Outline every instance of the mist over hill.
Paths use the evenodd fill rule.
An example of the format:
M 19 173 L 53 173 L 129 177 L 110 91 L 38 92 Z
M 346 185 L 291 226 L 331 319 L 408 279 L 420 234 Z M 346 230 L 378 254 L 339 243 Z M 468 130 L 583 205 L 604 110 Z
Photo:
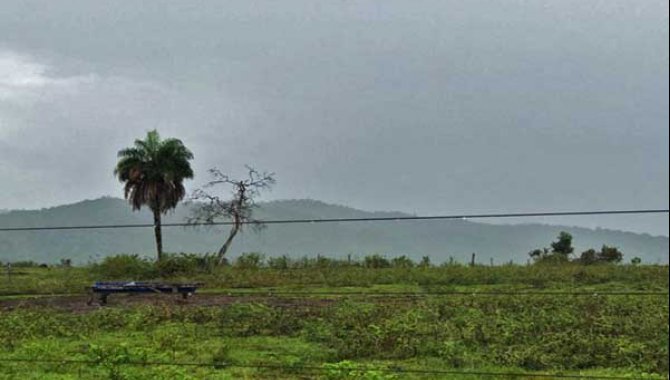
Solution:
M 234 257 L 243 252 L 261 252 L 269 256 L 288 255 L 294 257 L 317 254 L 340 257 L 350 254 L 356 256 L 377 253 L 393 256 L 404 254 L 416 259 L 428 255 L 435 264 L 451 258 L 465 263 L 474 251 L 479 262 L 489 263 L 491 258 L 498 264 L 511 261 L 524 264 L 531 249 L 548 246 L 562 230 L 572 233 L 577 253 L 588 248 L 598 248 L 605 244 L 619 247 L 624 253 L 625 262 L 638 255 L 645 263 L 668 263 L 668 237 L 611 230 L 537 224 L 500 225 L 460 220 L 420 220 L 416 221 L 398 221 L 308 224 L 269 225 L 258 233 L 249 229 L 235 239 L 230 256 Z M 66 257 L 81 263 L 118 253 L 137 253 L 152 257 L 155 253 L 152 228 L 120 228 L 112 229 L 38 231 L 0 231 L 0 261 L 31 260 L 52 263 Z M 17 210 L 0 213 L 0 227 L 62 226 L 151 223 L 152 219 L 149 211 L 132 212 L 125 200 L 108 197 L 40 210 Z M 400 212 L 371 212 L 310 200 L 283 200 L 261 203 L 255 215 L 259 219 L 300 219 L 390 217 L 409 216 Z M 223 227 L 165 227 L 164 232 L 164 247 L 167 252 L 215 252 L 224 239 L 227 230 Z M 189 211 L 189 205 L 183 205 L 167 215 L 164 222 L 183 222 Z

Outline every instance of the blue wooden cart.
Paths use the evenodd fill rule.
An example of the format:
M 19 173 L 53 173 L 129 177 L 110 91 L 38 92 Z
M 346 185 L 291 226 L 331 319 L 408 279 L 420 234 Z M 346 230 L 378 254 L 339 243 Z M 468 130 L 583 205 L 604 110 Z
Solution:
M 97 297 L 99 305 L 106 305 L 109 294 L 120 293 L 128 293 L 132 294 L 143 293 L 168 293 L 179 294 L 185 299 L 194 294 L 198 287 L 203 285 L 199 283 L 171 283 L 139 282 L 134 281 L 126 282 L 120 282 L 97 282 L 88 289 L 91 295 L 87 303 L 90 306 Z

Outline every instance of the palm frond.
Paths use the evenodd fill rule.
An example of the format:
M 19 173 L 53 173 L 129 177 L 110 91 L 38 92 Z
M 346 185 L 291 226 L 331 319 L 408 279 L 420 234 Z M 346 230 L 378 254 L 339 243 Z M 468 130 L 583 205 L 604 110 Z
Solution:
M 135 211 L 144 206 L 164 213 L 175 207 L 184 197 L 186 192 L 183 183 L 185 179 L 193 178 L 193 171 L 188 160 L 194 159 L 192 152 L 186 148 L 180 140 L 171 138 L 162 141 L 156 130 L 148 132 L 144 140 L 136 140 L 133 147 L 123 149 L 118 152 L 119 160 L 114 170 L 115 175 L 124 185 L 124 195 Z

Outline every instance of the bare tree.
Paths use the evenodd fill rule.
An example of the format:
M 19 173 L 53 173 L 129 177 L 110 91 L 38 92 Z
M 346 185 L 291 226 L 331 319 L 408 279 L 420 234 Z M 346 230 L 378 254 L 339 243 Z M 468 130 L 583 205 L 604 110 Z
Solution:
M 235 236 L 242 230 L 244 225 L 250 225 L 258 229 L 264 227 L 260 221 L 253 219 L 253 211 L 256 207 L 255 199 L 262 190 L 269 189 L 275 182 L 274 173 L 260 172 L 249 166 L 245 166 L 248 171 L 248 176 L 244 179 L 234 179 L 215 168 L 208 170 L 213 179 L 201 188 L 193 191 L 192 200 L 198 202 L 187 221 L 192 224 L 212 224 L 226 220 L 231 221 L 231 228 L 227 237 L 217 254 L 217 264 L 223 264 L 225 260 L 225 255 L 229 249 Z M 207 191 L 218 186 L 224 186 L 232 188 L 232 200 L 222 200 L 219 196 Z

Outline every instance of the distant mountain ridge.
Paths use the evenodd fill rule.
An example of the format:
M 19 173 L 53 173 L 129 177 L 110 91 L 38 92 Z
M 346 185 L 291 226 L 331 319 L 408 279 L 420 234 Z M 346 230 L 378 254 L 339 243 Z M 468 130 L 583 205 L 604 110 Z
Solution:
M 492 258 L 496 264 L 511 261 L 522 263 L 528 259 L 527 252 L 535 248 L 548 246 L 560 231 L 565 230 L 573 234 L 577 253 L 588 248 L 598 248 L 604 244 L 616 246 L 623 250 L 626 262 L 636 255 L 648 263 L 668 263 L 668 237 L 612 230 L 536 224 L 500 225 L 460 220 L 420 220 L 416 221 L 398 221 L 269 225 L 260 232 L 246 231 L 234 241 L 231 257 L 243 252 L 257 251 L 273 256 L 286 254 L 294 257 L 319 254 L 340 257 L 352 254 L 356 256 L 377 253 L 393 256 L 404 254 L 416 259 L 426 255 L 437 263 L 453 258 L 464 263 L 475 251 L 479 262 L 488 263 Z M 33 260 L 41 262 L 56 262 L 63 258 L 69 258 L 80 263 L 119 253 L 138 253 L 148 256 L 154 256 L 153 234 L 150 228 L 120 228 L 85 230 L 0 232 L 0 261 Z M 132 212 L 126 200 L 106 197 L 38 210 L 15 210 L 0 214 L 0 227 L 72 226 L 152 223 L 149 211 Z M 370 212 L 314 200 L 283 200 L 260 203 L 255 217 L 262 220 L 340 218 L 401 217 L 410 215 L 402 212 Z M 217 250 L 224 237 L 225 229 L 217 227 L 195 228 L 171 227 L 164 230 L 165 250 L 171 252 L 212 252 Z M 166 216 L 165 222 L 183 222 L 189 211 L 190 205 L 184 204 Z

